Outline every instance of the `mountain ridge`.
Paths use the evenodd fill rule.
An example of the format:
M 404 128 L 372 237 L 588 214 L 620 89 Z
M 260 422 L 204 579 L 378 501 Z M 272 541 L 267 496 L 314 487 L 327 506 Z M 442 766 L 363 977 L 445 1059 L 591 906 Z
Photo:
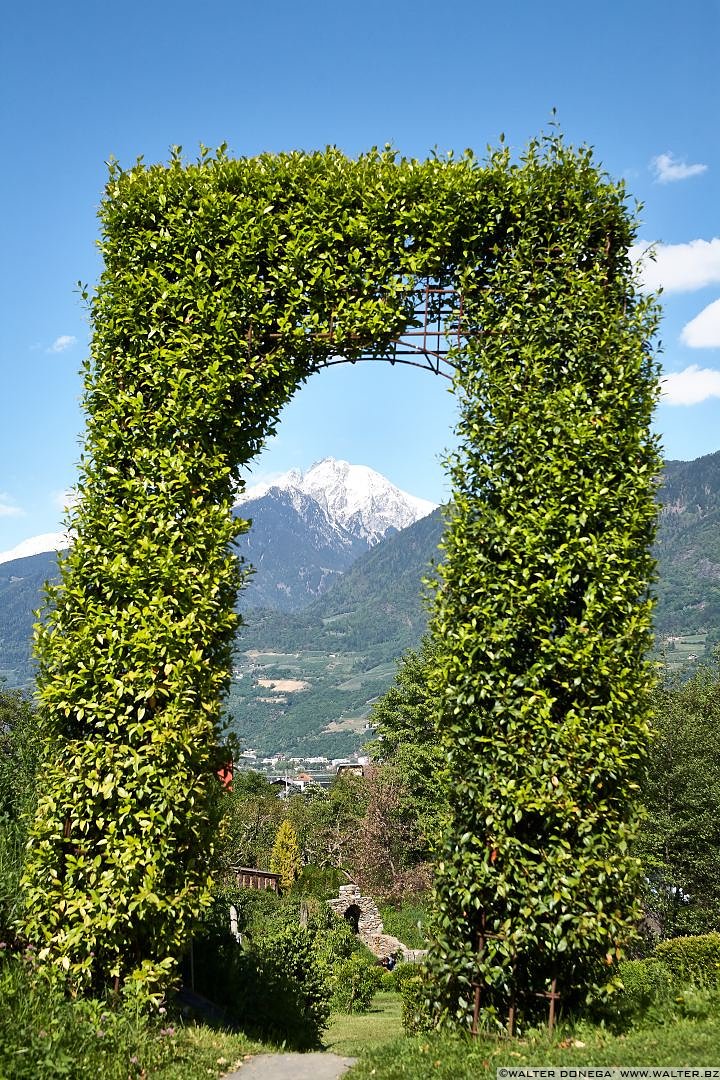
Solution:
M 245 623 L 238 633 L 234 673 L 226 708 L 244 743 L 266 751 L 282 749 L 334 756 L 352 751 L 367 737 L 364 729 L 370 703 L 391 684 L 397 658 L 408 648 L 416 646 L 426 626 L 427 609 L 422 600 L 421 578 L 430 577 L 443 529 L 442 507 L 400 532 L 390 533 L 377 545 L 358 547 L 344 570 L 339 567 L 348 550 L 331 556 L 323 550 L 320 565 L 324 580 L 310 581 L 311 588 L 298 588 L 299 607 L 283 611 L 276 596 L 273 611 L 263 605 L 251 582 L 238 601 Z M 655 622 L 658 648 L 671 668 L 680 672 L 707 656 L 720 638 L 720 456 L 719 452 L 688 462 L 667 461 L 658 491 L 660 510 L 656 552 L 659 568 Z M 51 554 L 0 565 L 0 667 L 7 671 L 27 662 L 32 607 L 38 606 L 40 584 L 53 568 L 55 556 Z M 340 536 L 318 503 L 313 535 L 320 549 L 328 536 Z M 281 545 L 278 532 L 268 516 L 264 565 Z M 263 507 L 276 512 L 284 499 L 276 493 Z M 256 535 L 260 544 L 262 524 L 256 511 Z M 291 527 L 303 530 L 300 514 Z M 292 498 L 285 498 L 284 509 L 294 506 Z M 250 500 L 237 509 L 244 514 Z
M 236 507 L 243 506 L 247 501 L 259 498 L 275 488 L 288 492 L 293 498 L 297 495 L 310 496 L 319 504 L 329 519 L 338 529 L 366 539 L 370 547 L 384 538 L 390 529 L 399 531 L 435 510 L 435 504 L 403 491 L 383 476 L 367 466 L 351 464 L 344 460 L 328 457 L 316 462 L 305 472 L 294 469 L 270 481 L 252 486 L 237 499 Z

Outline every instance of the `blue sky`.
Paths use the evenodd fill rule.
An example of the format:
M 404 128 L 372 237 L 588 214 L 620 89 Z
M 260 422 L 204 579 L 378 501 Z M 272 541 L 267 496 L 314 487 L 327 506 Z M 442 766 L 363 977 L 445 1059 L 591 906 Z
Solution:
M 73 484 L 82 428 L 78 367 L 88 348 L 88 326 L 74 283 L 98 278 L 96 211 L 110 154 L 122 162 L 167 160 L 169 146 L 181 143 L 188 155 L 225 141 L 237 156 L 334 144 L 350 155 L 390 141 L 403 153 L 423 157 L 434 148 L 482 151 L 502 133 L 517 152 L 547 125 L 553 108 L 569 141 L 590 143 L 609 174 L 625 177 L 633 194 L 644 203 L 641 239 L 662 244 L 647 284 L 665 286 L 662 338 L 668 394 L 656 417 L 667 457 L 690 458 L 720 449 L 720 255 L 717 43 L 720 39 L 720 0 L 692 0 L 682 7 L 666 0 L 578 4 L 576 0 L 508 0 L 501 4 L 479 0 L 323 2 L 219 0 L 126 0 L 117 6 L 79 0 L 67 6 L 38 0 L 32 5 L 13 4 L 4 14 L 0 50 L 0 102 L 4 158 L 0 181 L 3 211 L 0 346 L 4 409 L 0 435 L 0 554 L 26 538 L 59 529 L 63 494 Z M 439 501 L 446 490 L 440 459 L 452 442 L 453 402 L 445 381 L 415 369 L 366 364 L 338 367 L 315 375 L 290 404 L 277 437 L 259 460 L 254 476 L 278 472 L 330 455 L 373 466 L 414 494 Z

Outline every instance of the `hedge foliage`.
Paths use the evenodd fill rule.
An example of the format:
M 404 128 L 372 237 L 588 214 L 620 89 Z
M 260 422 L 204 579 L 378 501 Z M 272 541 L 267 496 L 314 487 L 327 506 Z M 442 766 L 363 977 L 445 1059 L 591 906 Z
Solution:
M 655 950 L 655 956 L 667 966 L 676 979 L 695 986 L 720 987 L 720 933 L 716 932 L 710 934 L 675 938 L 659 943 Z
M 480 984 L 484 1019 L 505 1021 L 511 1001 L 527 1014 L 548 1006 L 537 998 L 555 977 L 566 1006 L 611 982 L 638 915 L 639 866 L 628 850 L 648 737 L 652 603 L 647 590 L 655 570 L 650 550 L 655 528 L 654 492 L 660 461 L 650 423 L 657 396 L 657 366 L 648 348 L 656 323 L 655 304 L 637 293 L 627 251 L 636 234 L 621 188 L 600 178 L 588 155 L 571 156 L 554 145 L 545 158 L 532 148 L 520 167 L 498 169 L 485 221 L 503 234 L 484 248 L 483 274 L 460 271 L 468 319 L 477 332 L 470 338 L 457 380 L 461 403 L 460 448 L 450 462 L 454 497 L 447 527 L 433 630 L 440 647 L 435 682 L 442 699 L 440 725 L 449 767 L 452 822 L 438 856 L 435 974 L 439 1019 L 469 1024 L 476 982 Z
M 620 964 L 619 971 L 622 988 L 611 1000 L 615 1021 L 624 1024 L 641 1022 L 649 1018 L 660 1018 L 677 989 L 674 985 L 672 973 L 665 963 L 654 957 L 625 961 Z
M 232 540 L 248 526 L 231 514 L 244 467 L 258 452 L 296 388 L 328 357 L 382 353 L 412 318 L 412 288 L 420 278 L 463 290 L 467 341 L 456 353 L 462 450 L 451 468 L 455 495 L 434 632 L 440 643 L 443 738 L 453 781 L 454 825 L 440 866 L 437 958 L 442 1012 L 465 1020 L 470 980 L 483 981 L 494 1004 L 506 1001 L 513 981 L 538 987 L 557 969 L 565 992 L 590 976 L 585 958 L 615 960 L 632 920 L 635 868 L 626 854 L 629 812 L 645 738 L 650 559 L 657 452 L 647 433 L 657 374 L 646 345 L 653 328 L 652 306 L 635 295 L 627 252 L 635 234 L 620 187 L 600 176 L 588 151 L 571 151 L 553 137 L 534 145 L 518 164 L 502 149 L 481 166 L 473 156 L 417 162 L 376 150 L 352 162 L 336 150 L 231 160 L 223 150 L 184 166 L 178 150 L 168 165 L 112 166 L 101 210 L 103 271 L 92 302 L 93 342 L 85 377 L 87 428 L 76 505 L 68 523 L 76 535 L 37 638 L 45 748 L 43 786 L 25 866 L 25 934 L 75 984 L 99 986 L 137 982 L 162 988 L 210 899 L 207 859 L 214 835 L 218 724 L 237 622 L 234 599 L 246 573 L 232 553 Z M 482 920 L 499 935 L 476 964 L 476 939 Z

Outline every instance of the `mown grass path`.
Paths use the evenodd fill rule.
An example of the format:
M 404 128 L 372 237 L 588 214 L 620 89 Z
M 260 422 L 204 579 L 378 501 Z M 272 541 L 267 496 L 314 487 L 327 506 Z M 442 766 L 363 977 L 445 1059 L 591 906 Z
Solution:
M 631 1031 L 624 1035 L 613 1035 L 601 1028 L 579 1025 L 570 1031 L 559 1031 L 550 1041 L 545 1033 L 531 1033 L 525 1039 L 459 1038 L 436 1036 L 400 1038 L 368 1050 L 349 1073 L 348 1080 L 435 1080 L 496 1080 L 497 1068 L 630 1066 L 675 1068 L 720 1066 L 720 1016 L 711 1016 L 701 1020 L 681 1020 Z
M 383 992 L 376 995 L 369 1012 L 362 1014 L 333 1014 L 323 1039 L 323 1045 L 326 1051 L 341 1055 L 358 1056 L 403 1036 L 400 1018 L 401 1002 L 399 994 L 391 992 Z

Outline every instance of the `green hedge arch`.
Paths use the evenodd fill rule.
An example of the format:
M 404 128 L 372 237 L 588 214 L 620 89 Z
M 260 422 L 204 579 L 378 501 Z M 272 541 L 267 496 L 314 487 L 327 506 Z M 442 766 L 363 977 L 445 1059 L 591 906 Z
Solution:
M 627 250 L 635 234 L 622 187 L 601 175 L 588 150 L 573 151 L 552 136 L 532 144 L 518 163 L 502 148 L 481 164 L 472 157 L 406 161 L 388 149 L 350 160 L 336 150 L 232 160 L 221 150 L 187 166 L 176 151 L 167 166 L 111 167 L 101 211 L 103 272 L 92 301 L 93 343 L 85 375 L 86 432 L 77 503 L 70 520 L 76 536 L 38 632 L 39 688 L 47 751 L 24 877 L 25 931 L 43 959 L 62 968 L 74 986 L 163 988 L 211 896 L 206 862 L 213 838 L 217 729 L 238 618 L 233 607 L 246 572 L 232 553 L 232 540 L 248 526 L 231 515 L 242 466 L 257 453 L 291 395 L 325 360 L 382 351 L 407 325 L 418 278 L 453 284 L 464 294 L 466 341 L 454 354 L 461 405 L 460 449 L 451 467 L 455 495 L 434 624 L 440 656 L 436 682 L 443 704 L 438 723 L 452 772 L 452 817 L 438 871 L 435 1011 L 439 1017 L 466 1023 L 474 983 L 482 983 L 487 1016 L 553 972 L 575 989 L 594 982 L 597 958 L 619 955 L 633 919 L 636 869 L 625 848 L 646 735 L 654 476 L 660 463 L 650 424 L 658 375 L 649 351 L 656 311 L 635 289 Z M 499 936 L 477 953 L 480 927 Z

